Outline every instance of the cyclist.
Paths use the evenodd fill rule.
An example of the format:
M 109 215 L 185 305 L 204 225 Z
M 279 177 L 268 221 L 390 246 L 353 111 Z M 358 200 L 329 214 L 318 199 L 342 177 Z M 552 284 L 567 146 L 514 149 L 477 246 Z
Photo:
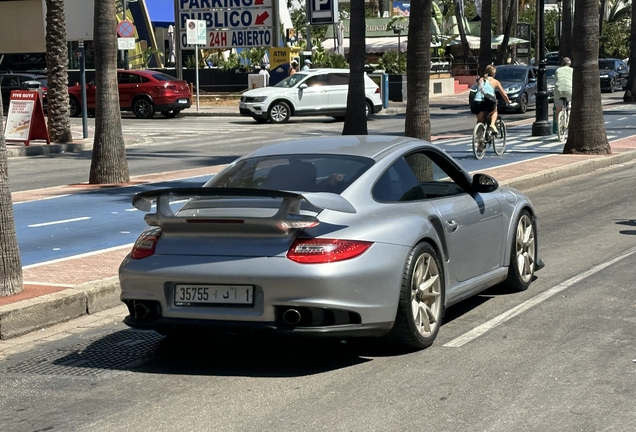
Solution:
M 556 119 L 563 108 L 563 102 L 561 98 L 566 98 L 569 104 L 571 100 L 572 92 L 572 76 L 573 70 L 571 66 L 571 60 L 567 57 L 563 57 L 561 61 L 561 65 L 555 72 L 554 102 L 556 109 Z
M 490 126 L 492 133 L 497 134 L 497 130 L 495 125 L 497 118 L 497 102 L 495 90 L 500 90 L 498 91 L 508 105 L 510 102 L 508 96 L 498 80 L 494 78 L 497 70 L 493 64 L 486 66 L 484 75 L 478 79 L 478 87 L 471 108 L 471 113 L 476 114 L 477 122 L 485 122 L 486 116 L 490 114 Z

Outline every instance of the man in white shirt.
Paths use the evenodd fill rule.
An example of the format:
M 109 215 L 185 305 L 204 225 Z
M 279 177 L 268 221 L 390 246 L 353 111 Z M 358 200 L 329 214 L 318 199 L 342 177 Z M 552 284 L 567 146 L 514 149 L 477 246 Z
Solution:
M 306 59 L 304 62 L 304 65 L 302 69 L 304 71 L 310 70 L 312 63 L 310 59 Z

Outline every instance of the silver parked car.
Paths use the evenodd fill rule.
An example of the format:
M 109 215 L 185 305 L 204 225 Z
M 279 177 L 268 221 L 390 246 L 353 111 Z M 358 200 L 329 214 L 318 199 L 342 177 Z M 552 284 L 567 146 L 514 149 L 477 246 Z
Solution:
M 202 187 L 145 191 L 134 196 L 132 205 L 143 211 L 157 210 L 144 216 L 148 226 L 120 266 L 121 298 L 130 311 L 124 322 L 134 328 L 153 329 L 167 335 L 181 335 L 196 327 L 221 332 L 266 330 L 310 336 L 389 336 L 407 349 L 422 349 L 434 343 L 447 307 L 500 282 L 515 292 L 527 289 L 541 263 L 538 256 L 536 213 L 527 197 L 517 190 L 499 186 L 495 179 L 482 173 L 471 177 L 448 154 L 425 141 L 402 137 L 378 136 L 341 136 L 294 140 L 266 146 L 232 163 Z

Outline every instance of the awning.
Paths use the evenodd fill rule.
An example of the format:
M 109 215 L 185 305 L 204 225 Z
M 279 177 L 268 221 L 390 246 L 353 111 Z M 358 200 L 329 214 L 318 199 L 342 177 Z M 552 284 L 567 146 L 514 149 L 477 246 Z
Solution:
M 401 52 L 406 52 L 407 48 L 408 38 L 404 36 L 399 38 L 395 37 L 386 37 L 366 38 L 365 40 L 366 50 L 365 48 L 366 53 L 382 53 L 388 51 L 398 51 L 398 40 L 399 42 Z M 334 53 L 334 38 L 323 40 L 322 45 L 326 52 L 330 53 Z M 343 38 L 343 44 L 345 53 L 349 52 L 349 38 Z M 440 46 L 440 44 L 431 42 L 432 47 Z

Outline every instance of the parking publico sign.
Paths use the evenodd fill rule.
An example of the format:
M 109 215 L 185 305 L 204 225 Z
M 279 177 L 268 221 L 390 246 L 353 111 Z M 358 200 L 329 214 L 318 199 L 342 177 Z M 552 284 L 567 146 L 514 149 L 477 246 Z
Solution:
M 180 38 L 182 49 L 194 49 L 194 47 L 188 44 L 187 31 L 187 21 L 192 20 L 200 20 L 205 22 L 206 32 L 206 47 L 215 48 L 245 48 L 271 46 L 273 39 L 274 18 L 275 10 L 272 0 L 179 0 L 179 16 L 181 33 Z
M 308 14 L 310 18 L 310 25 L 318 25 L 333 24 L 337 22 L 338 12 L 338 0 L 308 0 Z

